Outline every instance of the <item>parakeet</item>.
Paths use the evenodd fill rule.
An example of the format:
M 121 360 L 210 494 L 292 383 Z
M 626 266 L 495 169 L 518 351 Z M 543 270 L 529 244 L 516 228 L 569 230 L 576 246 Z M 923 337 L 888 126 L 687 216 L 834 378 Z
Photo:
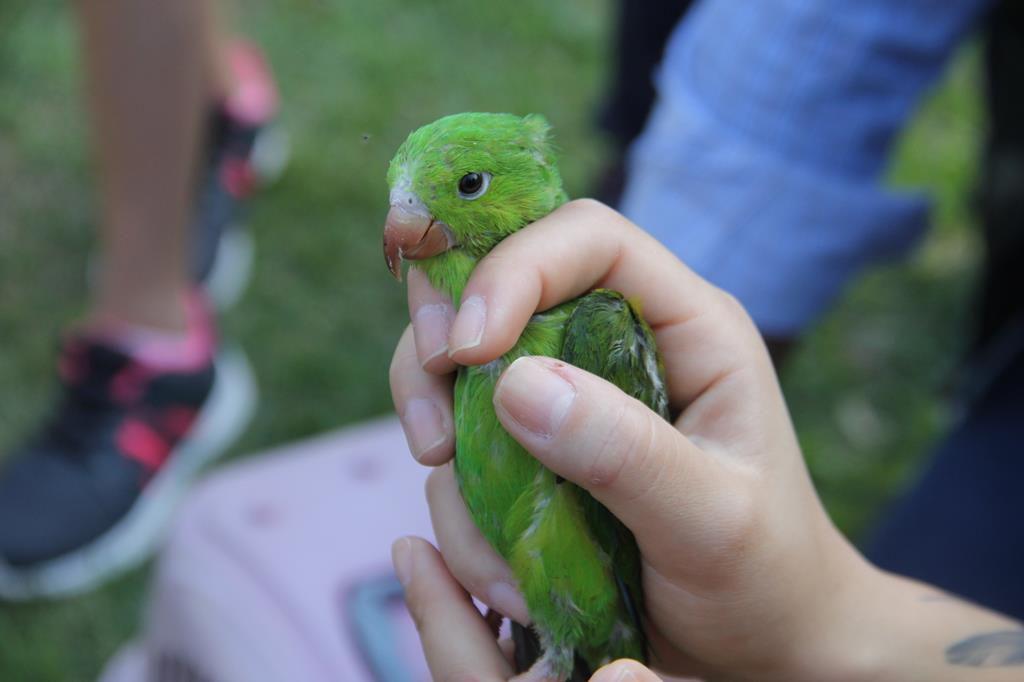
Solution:
M 524 628 L 514 625 L 517 666 L 529 665 L 539 652 L 526 650 L 541 645 L 538 672 L 563 680 L 585 676 L 605 662 L 623 657 L 645 660 L 647 647 L 643 632 L 639 550 L 631 532 L 587 492 L 546 469 L 505 432 L 494 412 L 492 399 L 496 381 L 507 366 L 521 355 L 540 355 L 558 358 L 608 379 L 664 416 L 668 413 L 665 383 L 652 332 L 631 302 L 612 290 L 597 290 L 533 316 L 513 349 L 488 365 L 460 367 L 454 388 L 455 472 L 468 511 L 485 537 L 510 566 L 527 604 L 535 637 L 526 637 Z M 550 212 L 566 201 L 547 121 L 540 115 L 465 113 L 444 117 L 411 133 L 389 164 L 390 207 L 384 231 L 384 252 L 388 269 L 400 280 L 402 259 L 413 259 L 435 288 L 448 293 L 457 307 L 474 266 L 504 238 Z

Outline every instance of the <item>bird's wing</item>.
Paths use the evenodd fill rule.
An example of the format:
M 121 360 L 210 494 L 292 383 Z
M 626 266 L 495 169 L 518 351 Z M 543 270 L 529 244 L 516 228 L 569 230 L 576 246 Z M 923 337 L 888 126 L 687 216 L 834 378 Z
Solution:
M 664 418 L 668 420 L 668 403 L 663 367 L 657 353 L 653 332 L 640 315 L 636 306 L 619 293 L 605 289 L 598 289 L 580 298 L 579 302 L 569 320 L 562 350 L 562 359 L 609 381 L 631 396 L 641 401 Z
M 641 401 L 664 418 L 668 419 L 668 401 L 663 367 L 658 356 L 652 331 L 632 304 L 617 292 L 599 289 L 581 298 L 568 322 L 561 358 L 571 364 L 608 380 L 629 395 Z M 612 559 L 616 581 L 623 599 L 623 607 L 643 637 L 639 552 L 633 534 L 602 505 L 587 492 L 581 491 L 581 501 L 590 531 L 602 548 Z

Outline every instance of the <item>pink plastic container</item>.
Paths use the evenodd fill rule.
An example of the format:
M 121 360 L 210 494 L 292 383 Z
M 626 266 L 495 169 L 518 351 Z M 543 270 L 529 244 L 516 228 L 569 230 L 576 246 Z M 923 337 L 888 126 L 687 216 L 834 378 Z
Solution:
M 221 470 L 201 484 L 183 507 L 158 562 L 141 636 L 118 654 L 101 677 L 101 682 L 339 682 L 411 682 L 430 679 L 418 642 L 390 566 L 390 544 L 400 535 L 413 534 L 433 538 L 422 487 L 428 471 L 412 461 L 398 422 L 391 417 L 273 450 Z

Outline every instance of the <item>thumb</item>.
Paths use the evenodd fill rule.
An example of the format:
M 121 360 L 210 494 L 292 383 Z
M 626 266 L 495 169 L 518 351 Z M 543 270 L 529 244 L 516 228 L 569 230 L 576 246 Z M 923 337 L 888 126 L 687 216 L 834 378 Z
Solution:
M 706 558 L 733 545 L 729 536 L 746 529 L 750 498 L 738 489 L 746 477 L 736 476 L 737 465 L 709 455 L 651 410 L 610 383 L 590 373 L 557 360 L 538 356 L 516 359 L 499 380 L 494 397 L 496 413 L 509 434 L 552 471 L 586 489 L 632 530 L 647 557 L 659 554 L 670 560 L 663 552 L 684 548 L 691 561 L 695 551 Z

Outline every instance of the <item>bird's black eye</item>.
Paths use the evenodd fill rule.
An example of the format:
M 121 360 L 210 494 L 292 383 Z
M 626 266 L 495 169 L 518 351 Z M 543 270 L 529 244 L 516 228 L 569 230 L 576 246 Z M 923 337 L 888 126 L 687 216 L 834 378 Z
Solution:
M 472 200 L 477 198 L 485 193 L 489 185 L 491 178 L 491 174 L 485 172 L 481 173 L 475 172 L 465 174 L 461 177 L 458 183 L 458 192 L 460 197 L 467 200 Z
M 468 195 L 474 194 L 480 190 L 483 185 L 483 178 L 481 174 L 475 172 L 464 175 L 459 182 L 459 190 L 461 194 Z

